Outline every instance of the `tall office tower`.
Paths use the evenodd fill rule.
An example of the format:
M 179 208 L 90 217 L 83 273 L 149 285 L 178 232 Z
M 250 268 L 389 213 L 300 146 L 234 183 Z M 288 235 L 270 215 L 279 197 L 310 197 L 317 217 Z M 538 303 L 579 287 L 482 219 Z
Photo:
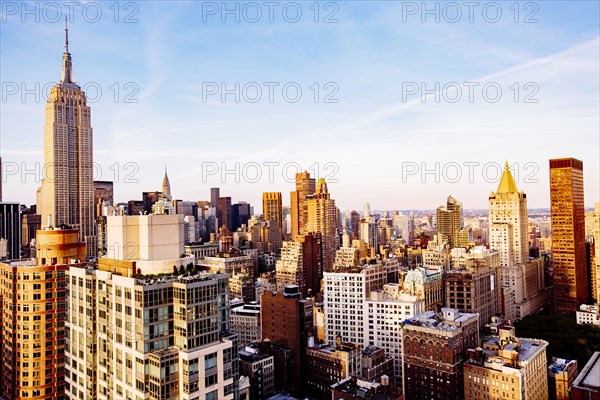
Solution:
M 262 197 L 263 217 L 264 220 L 272 220 L 276 222 L 282 230 L 283 228 L 282 198 L 281 192 L 264 192 Z
M 233 225 L 233 215 L 232 208 L 231 197 L 221 197 L 218 199 L 217 216 L 219 224 L 219 228 L 222 227 L 226 227 L 230 232 L 234 232 Z
M 494 337 L 483 344 L 483 349 L 472 347 L 468 349 L 468 356 L 464 366 L 464 399 L 468 400 L 483 399 L 548 400 L 548 387 L 546 349 L 549 343 L 542 340 L 518 338 L 515 335 L 514 327 L 506 326 L 499 329 L 499 336 Z
M 367 344 L 368 337 L 366 333 L 365 319 L 367 310 L 366 300 L 370 298 L 372 291 L 381 290 L 388 281 L 388 274 L 397 272 L 399 268 L 398 264 L 391 264 L 380 262 L 377 263 L 343 269 L 339 268 L 334 272 L 323 272 L 323 301 L 325 313 L 325 343 L 334 344 L 338 336 L 345 342 L 350 342 L 360 344 Z
M 358 224 L 358 238 L 364 242 L 368 246 L 370 250 L 372 255 L 378 253 L 378 249 L 379 245 L 377 223 L 369 218 L 365 218 L 360 220 Z
M 402 331 L 403 355 L 403 368 L 404 392 L 406 400 L 457 400 L 462 399 L 464 394 L 463 371 L 463 364 L 467 349 L 477 347 L 479 343 L 479 326 L 477 314 L 469 314 L 461 313 L 454 309 L 442 308 L 441 315 L 429 310 L 409 320 Z
M 600 303 L 600 203 L 595 203 L 594 208 L 594 223 L 593 227 L 594 245 L 594 257 L 595 265 L 592 266 L 595 272 L 593 275 L 595 279 L 590 284 L 595 288 L 591 291 L 596 295 L 592 300 L 596 303 Z
M 36 206 L 32 206 L 28 209 L 22 210 L 21 215 L 21 246 L 24 252 L 23 257 L 26 258 L 30 257 L 35 257 L 35 255 L 31 255 L 31 252 L 27 253 L 27 250 L 29 249 L 32 239 L 35 239 L 36 234 L 37 230 L 41 230 L 41 215 L 36 214 Z
M 356 234 L 358 233 L 360 217 L 360 215 L 357 211 L 353 210 L 350 214 L 350 228 L 349 226 L 350 231 Z
M 210 189 L 210 198 L 211 206 L 216 208 L 217 206 L 218 208 L 218 201 L 220 197 L 220 188 L 216 187 Z
M 490 322 L 492 316 L 497 315 L 500 309 L 500 269 L 499 252 L 491 251 L 482 246 L 477 246 L 469 252 L 453 258 L 453 264 L 450 270 L 444 274 L 445 296 L 445 307 L 457 309 L 461 312 L 479 314 L 480 329 Z
M 2 159 L 0 156 L 0 201 L 1 203 L 3 201 L 2 196 L 2 187 L 3 183 L 2 172 L 3 171 L 2 166 Z
M 311 233 L 299 238 L 294 241 L 288 241 L 284 242 L 281 252 L 281 257 L 276 263 L 276 274 L 277 290 L 282 292 L 286 286 L 293 285 L 297 285 L 301 294 L 306 297 L 310 292 L 314 295 L 320 291 L 320 281 L 322 273 L 321 266 L 321 245 L 320 235 Z
M 5 264 L 0 263 L 0 296 L 3 302 L 1 311 L 2 331 L 3 339 L 1 343 L 3 358 L 0 368 L 4 383 L 0 390 L 0 397 L 9 400 L 28 398 L 43 399 L 60 399 L 64 397 L 64 369 L 65 323 L 67 304 L 65 289 L 65 271 L 72 265 L 81 266 L 86 257 L 85 243 L 79 241 L 79 231 L 72 229 L 38 230 L 36 244 L 36 259 L 19 261 Z
M 385 354 L 393 359 L 394 373 L 389 376 L 397 389 L 402 387 L 402 350 L 401 331 L 405 321 L 425 311 L 425 303 L 423 299 L 403 291 L 401 285 L 394 283 L 389 283 L 384 285 L 382 290 L 372 291 L 370 296 L 365 302 L 367 310 L 365 320 L 367 328 L 366 334 L 368 338 L 365 345 L 371 346 L 375 345 L 385 350 Z
M 552 236 L 552 253 L 554 293 L 554 309 L 556 313 L 567 314 L 575 313 L 579 305 L 587 302 L 588 288 L 587 278 L 584 203 L 583 172 L 583 163 L 579 160 L 572 158 L 562 158 L 549 160 L 550 172 L 550 189 Z
M 315 193 L 315 179 L 310 177 L 310 173 L 306 172 L 296 173 L 296 190 L 290 193 L 291 200 L 290 204 L 292 220 L 291 225 L 292 230 L 291 235 L 292 240 L 306 233 L 306 227 L 308 220 L 308 206 L 307 197 Z
M 337 220 L 338 212 L 335 204 L 335 200 L 331 199 L 324 179 L 320 178 L 317 185 L 315 193 L 307 198 L 308 217 L 306 227 L 307 233 L 321 234 L 321 243 L 322 265 L 323 271 L 330 271 L 333 265 L 336 251 L 338 247 Z
M 94 195 L 95 217 L 96 220 L 102 216 L 102 208 L 104 203 L 107 202 L 112 206 L 114 202 L 114 186 L 112 181 L 93 181 L 94 191 Z
M 44 135 L 44 177 L 41 183 L 41 193 L 38 211 L 42 216 L 42 228 L 66 225 L 79 230 L 81 240 L 86 242 L 88 255 L 95 256 L 97 243 L 95 238 L 93 184 L 93 131 L 91 125 L 91 111 L 86 100 L 86 95 L 74 79 L 71 57 L 68 47 L 68 30 L 64 29 L 66 33 L 65 50 L 63 56 L 62 75 L 59 83 L 51 89 L 46 109 L 46 121 Z
M 456 247 L 461 247 L 465 246 L 464 240 L 460 240 L 461 236 L 460 233 L 463 229 L 463 210 L 462 203 L 451 196 L 448 196 L 446 205 L 438 207 L 437 212 L 437 232 L 447 238 L 449 244 L 451 248 Z
M 171 189 L 166 167 L 165 168 L 164 174 L 162 182 L 162 191 L 159 200 L 153 204 L 152 209 L 152 214 L 159 215 L 175 215 L 175 208 L 173 202 L 171 193 Z M 139 205 L 143 207 L 143 203 Z
M 283 390 L 296 396 L 303 394 L 303 377 L 305 370 L 304 366 L 305 350 L 308 345 L 308 338 L 314 336 L 313 313 L 313 304 L 311 300 L 302 299 L 297 287 L 288 285 L 282 292 L 264 292 L 261 299 L 261 317 L 262 339 L 268 340 L 273 344 L 289 350 L 293 361 L 290 370 L 276 368 L 275 375 L 276 385 L 283 385 L 275 389 Z
M 248 221 L 251 217 L 251 206 L 246 202 L 239 202 L 232 205 L 232 228 L 231 232 L 235 231 L 243 225 L 248 226 Z
M 490 248 L 500 251 L 501 267 L 510 267 L 526 263 L 529 259 L 529 254 L 527 233 L 528 229 L 527 197 L 523 191 L 519 192 L 513 178 L 508 162 L 506 162 L 504 171 L 496 191 L 491 193 L 489 197 L 489 214 Z
M 155 191 L 151 192 L 142 192 L 142 202 L 143 214 L 151 214 L 152 212 L 152 207 L 155 203 L 159 201 L 162 195 L 162 192 L 158 191 Z
M 502 286 L 510 288 L 508 292 L 509 297 L 504 299 L 504 306 L 503 315 L 510 320 L 520 317 L 524 317 L 528 312 L 521 315 L 521 310 L 518 306 L 537 293 L 528 293 L 526 289 L 529 277 L 537 274 L 536 265 L 529 262 L 528 225 L 527 196 L 523 191 L 519 192 L 512 175 L 508 162 L 506 162 L 504 171 L 496 191 L 489 194 L 489 227 L 490 249 L 500 252 L 500 270 Z
M 21 235 L 22 227 L 21 229 L 20 203 L 0 203 L 0 239 L 4 239 L 7 241 L 6 246 L 6 260 L 15 260 L 20 258 L 21 240 Z

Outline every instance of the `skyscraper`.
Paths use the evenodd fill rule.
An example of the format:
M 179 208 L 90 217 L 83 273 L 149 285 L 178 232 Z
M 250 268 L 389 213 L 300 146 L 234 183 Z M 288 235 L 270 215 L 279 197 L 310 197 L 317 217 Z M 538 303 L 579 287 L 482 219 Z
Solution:
M 220 196 L 220 188 L 216 187 L 217 188 L 212 188 L 210 189 L 211 197 L 211 206 L 216 208 L 218 205 L 218 200 Z
M 231 232 L 233 232 L 233 214 L 232 210 L 231 197 L 220 197 L 218 200 L 217 217 L 218 215 L 219 228 L 225 226 Z
M 282 230 L 283 228 L 282 199 L 282 194 L 279 192 L 264 192 L 262 197 L 263 215 L 263 220 L 272 220 L 276 222 Z
M 0 239 L 5 239 L 7 247 L 6 257 L 8 260 L 19 259 L 20 257 L 21 241 L 21 227 L 20 204 L 16 203 L 0 203 Z
M 322 263 L 323 271 L 330 271 L 333 265 L 336 250 L 338 246 L 337 223 L 338 212 L 334 200 L 330 198 L 325 179 L 320 178 L 317 185 L 315 193 L 307 197 L 307 207 L 308 215 L 306 229 L 308 233 L 321 233 L 322 255 Z
M 503 315 L 510 320 L 521 318 L 538 310 L 543 307 L 547 301 L 548 293 L 540 291 L 544 285 L 539 273 L 543 270 L 539 259 L 531 261 L 529 257 L 527 197 L 523 191 L 519 192 L 512 175 L 508 162 L 507 162 L 496 192 L 489 195 L 489 227 L 490 249 L 498 251 L 500 255 L 500 273 L 502 286 L 509 289 L 506 296 L 503 300 Z
M 62 75 L 59 83 L 51 89 L 46 109 L 46 121 L 44 135 L 44 177 L 41 184 L 41 193 L 38 211 L 42 216 L 42 228 L 47 227 L 49 215 L 53 226 L 66 225 L 79 230 L 80 239 L 86 242 L 88 255 L 95 255 L 97 245 L 95 237 L 93 193 L 93 131 L 91 125 L 91 111 L 87 103 L 85 93 L 76 82 L 73 74 L 71 56 L 68 47 L 68 29 L 65 29 L 65 51 L 63 55 Z
M 437 212 L 437 228 L 438 234 L 442 234 L 446 237 L 451 248 L 456 247 L 461 247 L 466 246 L 465 240 L 460 240 L 460 233 L 463 228 L 463 214 L 462 203 L 451 196 L 448 196 L 446 205 L 438 207 Z
M 573 158 L 561 158 L 549 160 L 550 174 L 550 188 L 552 239 L 553 278 L 554 286 L 554 308 L 556 313 L 574 313 L 579 305 L 587 301 L 588 286 L 587 277 L 584 202 L 583 175 L 583 162 Z
M 303 236 L 306 232 L 306 226 L 308 219 L 308 206 L 307 197 L 315 193 L 315 179 L 310 177 L 310 173 L 306 172 L 296 173 L 296 191 L 290 193 L 291 201 L 292 229 L 291 236 L 293 240 L 298 236 Z

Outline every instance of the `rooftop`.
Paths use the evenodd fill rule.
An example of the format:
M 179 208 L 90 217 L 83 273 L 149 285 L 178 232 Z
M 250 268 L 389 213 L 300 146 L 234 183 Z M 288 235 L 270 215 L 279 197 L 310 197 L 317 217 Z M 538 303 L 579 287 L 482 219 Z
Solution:
M 409 325 L 421 326 L 427 328 L 448 331 L 456 331 L 461 326 L 463 322 L 467 322 L 473 318 L 478 317 L 478 314 L 468 313 L 462 313 L 455 309 L 446 308 L 442 308 L 442 313 L 437 313 L 433 311 L 426 311 L 410 319 L 406 320 L 406 324 Z
M 598 351 L 593 354 L 591 358 L 584 367 L 580 374 L 578 375 L 573 384 L 573 387 L 577 387 L 584 390 L 591 391 L 600 391 L 600 351 Z

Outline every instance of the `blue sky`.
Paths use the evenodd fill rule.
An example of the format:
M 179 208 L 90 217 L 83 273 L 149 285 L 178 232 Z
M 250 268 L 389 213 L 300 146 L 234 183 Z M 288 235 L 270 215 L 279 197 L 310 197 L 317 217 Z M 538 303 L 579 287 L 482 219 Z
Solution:
M 0 40 L 2 95 L 0 124 L 2 157 L 5 165 L 4 199 L 34 203 L 37 175 L 22 172 L 43 162 L 44 97 L 23 94 L 23 90 L 59 80 L 64 37 L 64 15 L 70 17 L 70 45 L 76 80 L 87 87 L 91 104 L 98 178 L 112 180 L 119 170 L 115 191 L 119 202 L 141 197 L 141 191 L 158 190 L 166 164 L 174 197 L 189 200 L 208 199 L 210 187 L 220 186 L 222 193 L 259 206 L 262 191 L 282 191 L 286 200 L 294 185 L 288 180 L 298 166 L 338 180 L 327 185 L 340 208 L 360 209 L 367 200 L 374 209 L 401 209 L 436 208 L 450 194 L 463 201 L 466 208 L 486 208 L 489 193 L 497 187 L 498 169 L 507 158 L 518 176 L 518 186 L 527 192 L 530 207 L 549 206 L 548 158 L 572 156 L 584 161 L 586 206 L 599 201 L 600 66 L 599 7 L 598 1 L 480 2 L 472 11 L 462 2 L 428 2 L 426 14 L 422 2 L 384 1 L 276 2 L 271 22 L 268 2 L 204 2 L 154 1 L 113 3 L 80 2 L 71 13 L 62 1 L 58 12 L 39 2 L 3 2 Z M 233 169 L 239 164 L 240 176 L 211 174 L 215 167 Z M 221 99 L 221 84 L 234 91 L 239 82 L 239 103 L 232 94 Z M 254 104 L 255 90 L 254 81 L 262 91 L 262 98 Z M 290 102 L 298 86 L 303 91 L 297 102 Z M 273 101 L 269 102 L 267 82 L 273 82 Z M 240 12 L 224 15 L 224 7 Z M 422 89 L 433 91 L 422 100 Z M 293 24 L 297 8 L 303 13 Z M 263 15 L 253 24 L 258 8 Z M 338 102 L 324 102 L 326 94 Z M 292 89 L 285 98 L 282 88 Z

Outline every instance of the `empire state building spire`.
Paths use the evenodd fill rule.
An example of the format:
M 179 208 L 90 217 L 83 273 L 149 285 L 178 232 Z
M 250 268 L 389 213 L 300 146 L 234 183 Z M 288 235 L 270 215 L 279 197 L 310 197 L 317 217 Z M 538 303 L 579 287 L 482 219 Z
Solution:
M 75 80 L 72 69 L 72 62 L 68 47 L 69 44 L 68 39 L 68 29 L 67 20 L 65 17 L 65 51 L 63 54 L 63 60 L 61 80 L 60 83 L 67 87 L 72 86 L 74 88 L 78 88 L 75 83 Z

